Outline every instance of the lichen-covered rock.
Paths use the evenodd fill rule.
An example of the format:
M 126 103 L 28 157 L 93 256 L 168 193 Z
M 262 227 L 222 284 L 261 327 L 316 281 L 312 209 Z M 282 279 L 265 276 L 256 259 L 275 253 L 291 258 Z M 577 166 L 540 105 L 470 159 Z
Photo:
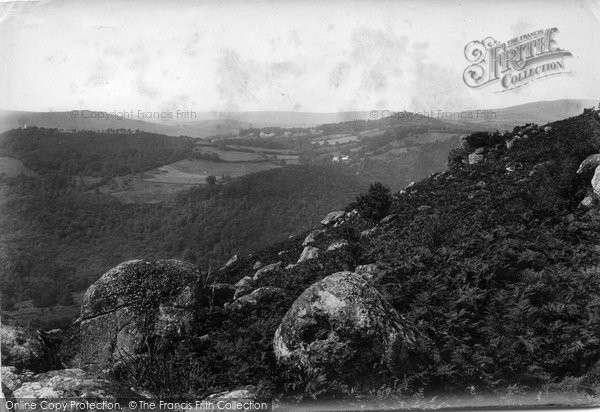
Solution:
M 92 399 L 96 402 L 102 402 L 102 401 L 113 402 L 119 399 L 139 399 L 140 395 L 122 384 L 113 382 L 88 373 L 80 369 L 65 369 L 52 371 L 34 376 L 32 382 L 27 382 L 13 392 L 13 396 L 16 402 L 20 405 L 26 405 L 27 402 L 56 399 L 78 398 L 85 399 Z M 25 406 L 17 410 L 28 410 Z
M 354 385 L 365 376 L 364 371 L 372 370 L 374 364 L 381 364 L 391 367 L 402 363 L 415 346 L 416 338 L 414 332 L 389 304 L 378 291 L 361 276 L 350 272 L 338 272 L 327 277 L 309 287 L 294 303 L 284 317 L 274 336 L 273 347 L 278 362 L 285 367 L 307 374 L 314 373 L 323 375 L 330 379 L 345 379 Z
M 586 173 L 590 173 L 595 170 L 599 165 L 600 167 L 600 154 L 594 154 L 589 156 L 580 164 L 580 165 L 577 171 L 578 174 Z
M 0 335 L 1 355 L 2 365 L 7 366 L 13 366 L 19 369 L 31 369 L 37 371 L 42 370 L 49 361 L 49 355 L 47 349 L 42 341 L 36 331 L 26 329 L 21 327 L 2 324 L 0 327 Z
M 200 291 L 200 274 L 196 267 L 188 263 L 175 260 L 146 261 L 132 260 L 121 264 L 108 271 L 86 291 L 83 300 L 80 319 L 80 335 L 81 343 L 80 356 L 82 364 L 90 366 L 101 366 L 107 364 L 111 359 L 138 353 L 144 350 L 146 341 L 151 338 L 181 335 L 188 331 L 195 318 L 196 308 L 209 304 L 205 294 Z
M 253 281 L 257 281 L 264 277 L 266 275 L 273 272 L 277 271 L 281 269 L 282 262 L 280 261 L 275 263 L 267 265 L 260 269 L 254 274 Z
M 304 248 L 302 253 L 297 262 L 298 263 L 317 258 L 319 256 L 320 250 L 320 249 L 310 246 L 308 246 Z
M 321 224 L 325 226 L 329 226 L 334 224 L 340 221 L 344 217 L 345 213 L 344 211 L 336 211 L 334 212 L 330 212 L 321 222 Z

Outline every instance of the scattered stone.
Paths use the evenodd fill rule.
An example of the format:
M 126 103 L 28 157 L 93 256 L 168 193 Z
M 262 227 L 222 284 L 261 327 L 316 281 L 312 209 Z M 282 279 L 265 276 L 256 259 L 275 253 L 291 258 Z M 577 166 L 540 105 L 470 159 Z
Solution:
M 297 262 L 298 263 L 299 263 L 316 258 L 319 256 L 320 249 L 315 247 L 310 246 L 306 246 L 303 250 L 303 251 Z
M 390 214 L 381 219 L 380 224 L 382 225 L 386 225 L 396 220 L 399 217 L 395 214 Z
M 259 303 L 271 298 L 274 296 L 282 293 L 283 289 L 275 287 L 269 286 L 265 286 L 257 289 L 248 294 L 239 297 L 229 304 L 225 305 L 225 308 L 233 310 L 237 310 L 251 306 L 255 306 Z
M 552 131 L 552 127 L 550 126 L 545 126 L 547 127 L 543 127 L 545 128 L 543 129 L 545 133 L 550 133 L 548 132 Z
M 321 222 L 322 225 L 327 226 L 333 225 L 333 224 L 338 222 L 339 221 L 344 217 L 345 213 L 344 211 L 337 211 L 333 212 L 330 212 Z
M 420 206 L 416 209 L 420 212 L 423 212 L 428 211 L 432 209 L 432 207 L 428 205 L 423 205 L 421 206 Z
M 509 172 L 513 172 L 522 168 L 522 164 L 518 163 L 511 163 L 506 166 L 505 170 Z
M 374 235 L 376 232 L 377 230 L 374 226 L 374 228 L 363 230 L 360 235 L 361 239 L 367 239 Z
M 307 235 L 302 244 L 303 247 L 311 245 L 315 242 L 316 242 L 319 236 L 327 232 L 323 229 L 317 229 L 312 231 Z
M 286 271 L 288 271 L 296 267 L 296 264 L 288 264 L 285 268 Z
M 482 154 L 472 153 L 468 155 L 468 159 L 469 165 L 472 165 L 477 164 L 484 160 L 484 156 Z
M 252 287 L 253 283 L 253 279 L 249 276 L 245 276 L 237 282 L 234 286 L 237 289 L 243 288 Z
M 511 139 L 506 141 L 506 148 L 510 150 L 511 149 L 513 148 L 515 143 L 516 139 Z
M 347 219 L 351 219 L 359 215 L 359 211 L 357 209 L 353 209 L 353 210 L 347 213 L 345 217 Z
M 231 266 L 238 261 L 238 255 L 236 254 L 232 257 L 225 263 L 224 268 L 227 268 Z
M 350 246 L 349 245 L 348 241 L 344 240 L 337 240 L 339 241 L 335 241 L 328 246 L 327 251 L 332 251 L 340 249 L 346 247 Z
M 596 195 L 600 195 L 600 166 L 598 166 L 595 170 L 594 175 L 591 181 L 592 188 L 594 192 Z
M 259 270 L 254 274 L 253 279 L 254 281 L 258 281 L 261 278 L 270 273 L 277 271 L 281 269 L 282 262 L 280 261 L 275 263 L 265 266 Z
M 600 167 L 600 154 L 594 154 L 589 156 L 580 164 L 580 165 L 576 173 L 579 174 L 586 173 L 590 173 L 595 170 L 599 165 Z
M 581 205 L 587 208 L 589 208 L 593 207 L 595 203 L 593 197 L 591 196 L 587 196 L 581 201 Z
M 260 261 L 256 261 L 254 265 L 253 266 L 253 270 L 255 270 L 260 269 L 263 265 L 264 264 Z
M 330 379 L 338 379 L 337 372 L 355 370 L 357 375 L 341 377 L 353 380 L 351 384 L 356 385 L 361 378 L 369 379 L 368 374 L 362 375 L 363 371 L 371 367 L 373 362 L 380 361 L 389 367 L 401 365 L 409 356 L 410 351 L 414 348 L 416 338 L 414 332 L 375 288 L 359 274 L 348 272 L 338 272 L 315 283 L 302 293 L 286 314 L 274 335 L 273 344 L 275 356 L 282 366 L 307 373 L 316 373 Z

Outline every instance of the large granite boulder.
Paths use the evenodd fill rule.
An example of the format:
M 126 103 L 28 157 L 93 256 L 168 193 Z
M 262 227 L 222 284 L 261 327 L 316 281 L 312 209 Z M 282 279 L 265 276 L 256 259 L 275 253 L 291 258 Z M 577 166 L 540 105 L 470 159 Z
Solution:
M 2 365 L 7 366 L 13 366 L 19 369 L 29 369 L 37 371 L 41 371 L 46 367 L 50 360 L 48 350 L 37 332 L 20 327 L 2 324 L 0 327 L 0 335 L 1 357 Z
M 81 351 L 80 356 L 82 364 L 90 367 L 107 365 L 111 360 L 133 355 L 144 351 L 148 343 L 160 337 L 171 337 L 185 334 L 190 328 L 195 318 L 196 311 L 199 307 L 208 305 L 206 293 L 202 293 L 199 269 L 191 264 L 175 260 L 164 260 L 152 261 L 132 260 L 121 264 L 109 270 L 85 292 L 81 309 L 80 326 Z
M 375 365 L 380 365 L 379 371 L 389 368 L 396 368 L 408 358 L 416 343 L 415 333 L 395 311 L 384 298 L 363 276 L 350 272 L 337 272 L 314 284 L 302 293 L 285 315 L 274 336 L 273 345 L 276 358 L 281 365 L 291 370 L 298 371 L 306 376 L 313 374 L 323 375 L 329 380 L 345 381 L 345 383 L 358 384 L 363 378 L 368 379 Z
M 124 399 L 141 399 L 140 395 L 122 384 L 113 382 L 80 369 L 62 369 L 48 372 L 34 376 L 30 382 L 24 383 L 12 393 L 16 403 L 24 406 L 15 408 L 28 410 L 27 404 L 44 400 L 61 399 L 89 399 L 95 403 L 105 402 L 113 402 Z

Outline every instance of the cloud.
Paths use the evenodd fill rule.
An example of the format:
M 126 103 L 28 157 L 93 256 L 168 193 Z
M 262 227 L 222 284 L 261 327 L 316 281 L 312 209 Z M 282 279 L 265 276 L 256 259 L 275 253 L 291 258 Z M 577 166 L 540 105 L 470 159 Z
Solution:
M 221 102 L 229 110 L 235 110 L 239 108 L 241 103 L 258 102 L 260 96 L 271 94 L 286 95 L 289 89 L 286 84 L 289 80 L 294 83 L 305 73 L 305 69 L 300 65 L 290 60 L 269 62 L 259 62 L 255 60 L 242 58 L 238 52 L 230 49 L 224 49 L 218 61 L 216 74 L 218 79 L 217 88 Z

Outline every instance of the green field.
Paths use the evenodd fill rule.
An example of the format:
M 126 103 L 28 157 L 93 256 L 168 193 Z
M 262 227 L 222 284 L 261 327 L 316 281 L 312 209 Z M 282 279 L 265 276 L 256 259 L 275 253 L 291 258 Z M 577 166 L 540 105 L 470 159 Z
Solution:
M 224 176 L 235 178 L 250 174 L 280 167 L 279 165 L 270 162 L 226 163 L 215 162 L 199 159 L 186 159 L 157 168 L 143 174 L 121 178 L 114 179 L 108 184 L 100 188 L 100 192 L 110 194 L 125 203 L 158 203 L 168 199 L 177 193 L 197 185 L 204 185 L 208 176 L 216 176 L 219 181 Z
M 211 154 L 215 154 L 222 160 L 226 162 L 248 162 L 255 161 L 264 160 L 264 156 L 257 152 L 240 151 L 232 150 L 223 150 L 215 147 L 209 146 L 197 146 L 192 150 L 196 153 Z
M 0 175 L 4 174 L 5 175 L 10 177 L 14 177 L 23 174 L 27 176 L 35 176 L 36 173 L 25 167 L 21 161 L 13 158 L 12 157 L 0 156 Z

